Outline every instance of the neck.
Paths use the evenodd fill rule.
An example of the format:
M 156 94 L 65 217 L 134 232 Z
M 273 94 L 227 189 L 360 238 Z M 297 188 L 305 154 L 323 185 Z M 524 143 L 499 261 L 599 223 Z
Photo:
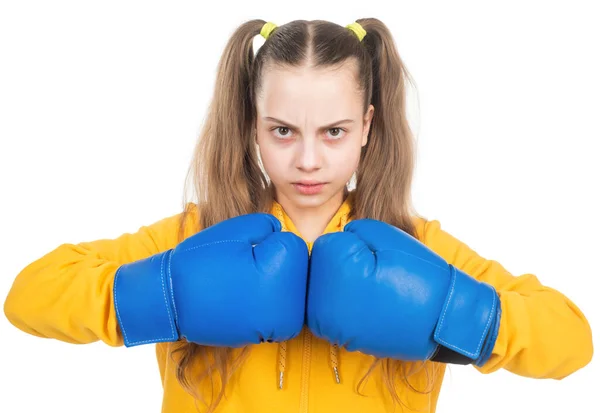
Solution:
M 303 239 L 308 242 L 313 242 L 321 235 L 344 201 L 345 197 L 345 193 L 341 192 L 322 204 L 314 207 L 303 207 L 295 205 L 287 199 L 281 199 L 279 202 Z

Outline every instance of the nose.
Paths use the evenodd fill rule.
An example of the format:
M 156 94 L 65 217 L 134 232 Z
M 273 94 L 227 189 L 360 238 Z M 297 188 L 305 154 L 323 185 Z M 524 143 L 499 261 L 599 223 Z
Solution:
M 322 150 L 316 137 L 306 137 L 298 141 L 296 160 L 296 167 L 305 172 L 309 172 L 320 169 L 322 166 Z

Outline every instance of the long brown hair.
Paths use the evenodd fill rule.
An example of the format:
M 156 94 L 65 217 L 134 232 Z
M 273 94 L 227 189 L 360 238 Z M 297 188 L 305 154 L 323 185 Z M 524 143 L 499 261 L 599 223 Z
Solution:
M 415 236 L 415 230 L 411 215 L 416 215 L 412 207 L 411 193 L 414 165 L 414 141 L 406 115 L 406 87 L 413 82 L 399 55 L 391 33 L 380 20 L 373 18 L 357 19 L 367 34 L 361 42 L 352 31 L 340 25 L 320 20 L 311 21 L 299 20 L 277 27 L 254 56 L 253 39 L 258 35 L 266 21 L 253 19 L 240 25 L 229 39 L 219 63 L 213 98 L 196 147 L 188 177 L 193 185 L 194 203 L 198 209 L 197 231 L 238 215 L 255 212 L 269 212 L 273 199 L 273 189 L 261 169 L 254 139 L 256 116 L 255 97 L 260 90 L 264 68 L 268 65 L 324 67 L 341 64 L 352 58 L 357 64 L 356 80 L 364 95 L 364 113 L 371 103 L 375 108 L 368 143 L 363 147 L 356 175 L 356 182 L 350 214 L 351 219 L 372 218 L 394 225 Z M 202 380 L 209 380 L 212 389 L 214 377 L 218 377 L 218 394 L 212 398 L 208 411 L 212 411 L 223 397 L 228 379 L 247 353 L 247 348 L 239 352 L 232 349 L 208 347 L 185 342 L 175 351 L 182 354 L 177 363 L 177 378 L 188 392 L 198 398 L 197 391 Z M 385 382 L 395 400 L 400 401 L 393 381 L 397 371 L 407 380 L 406 363 L 380 359 Z M 199 359 L 203 361 L 201 373 L 191 380 L 192 365 Z M 184 236 L 186 218 L 190 211 L 186 209 L 182 215 L 180 237 Z

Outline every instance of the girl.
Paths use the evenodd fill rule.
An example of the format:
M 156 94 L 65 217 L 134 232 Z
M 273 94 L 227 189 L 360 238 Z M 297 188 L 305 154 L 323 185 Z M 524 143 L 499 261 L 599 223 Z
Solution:
M 62 245 L 25 267 L 16 278 L 3 307 L 11 324 L 30 334 L 75 343 L 103 342 L 111 346 L 155 345 L 164 392 L 162 412 L 244 412 L 273 411 L 326 412 L 385 412 L 400 406 L 408 411 L 434 412 L 447 364 L 471 364 L 484 374 L 503 369 L 523 376 L 560 379 L 588 364 L 593 352 L 590 326 L 578 307 L 561 293 L 541 284 L 533 274 L 512 275 L 497 262 L 485 259 L 441 228 L 438 221 L 427 221 L 412 211 L 410 197 L 414 160 L 412 136 L 406 119 L 405 84 L 409 77 L 387 27 L 378 19 L 362 19 L 345 27 L 323 21 L 295 21 L 280 27 L 260 20 L 248 21 L 236 30 L 222 55 L 209 117 L 199 140 L 191 170 L 198 200 L 180 213 L 114 239 Z M 255 56 L 251 43 L 258 33 L 267 39 Z M 347 184 L 355 176 L 355 190 Z

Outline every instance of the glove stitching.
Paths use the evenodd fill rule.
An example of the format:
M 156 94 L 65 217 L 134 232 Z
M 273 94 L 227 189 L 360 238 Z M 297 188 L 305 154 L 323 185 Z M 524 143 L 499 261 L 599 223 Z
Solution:
M 169 307 L 169 303 L 167 298 L 165 281 L 164 266 L 164 261 L 166 257 L 169 254 L 165 254 L 162 256 L 161 263 L 161 284 L 163 292 L 163 295 L 168 315 L 171 331 L 173 338 L 175 335 L 174 331 L 173 318 Z
M 242 243 L 246 244 L 247 242 L 248 241 L 236 240 L 218 240 L 220 241 L 216 241 L 205 243 L 191 247 L 178 252 L 186 252 L 203 247 L 223 243 Z
M 174 296 L 171 271 L 171 266 L 170 264 L 173 251 L 172 250 L 167 254 L 168 256 L 168 261 L 169 261 L 167 269 L 167 275 L 169 283 L 170 289 L 170 294 L 174 312 L 174 319 L 175 325 L 171 324 L 173 337 L 176 337 L 177 326 L 178 322 L 178 315 L 176 307 L 176 304 Z M 173 326 L 174 327 L 175 327 L 175 331 L 174 332 Z M 168 310 L 168 305 L 167 308 Z
M 470 352 L 460 347 L 451 344 L 445 341 L 441 338 L 439 338 L 439 342 L 444 345 L 454 350 L 460 351 L 471 358 L 475 358 L 484 340 L 492 319 L 493 314 L 495 313 L 496 305 L 497 301 L 494 299 L 490 314 L 486 323 L 486 326 L 482 333 L 478 344 L 476 348 L 475 352 Z M 446 303 L 443 314 L 440 320 L 440 330 L 443 324 L 443 321 L 450 303 L 454 288 L 455 284 L 456 276 L 454 276 L 450 294 Z M 453 267 L 453 271 L 457 270 Z
M 129 339 L 128 341 L 126 330 L 119 312 L 117 294 L 118 296 L 117 289 L 118 277 L 122 267 L 119 267 L 116 273 L 114 281 L 113 290 L 113 294 L 115 298 L 114 303 L 115 301 L 115 308 L 118 320 L 119 320 L 119 325 L 121 326 L 125 340 L 125 343 L 129 344 Z
M 447 270 L 447 267 L 439 265 L 416 255 L 410 253 L 403 250 L 393 249 L 384 249 L 380 250 L 373 251 L 376 253 L 385 252 L 389 252 L 400 253 L 411 257 L 421 261 L 429 265 L 443 270 Z

